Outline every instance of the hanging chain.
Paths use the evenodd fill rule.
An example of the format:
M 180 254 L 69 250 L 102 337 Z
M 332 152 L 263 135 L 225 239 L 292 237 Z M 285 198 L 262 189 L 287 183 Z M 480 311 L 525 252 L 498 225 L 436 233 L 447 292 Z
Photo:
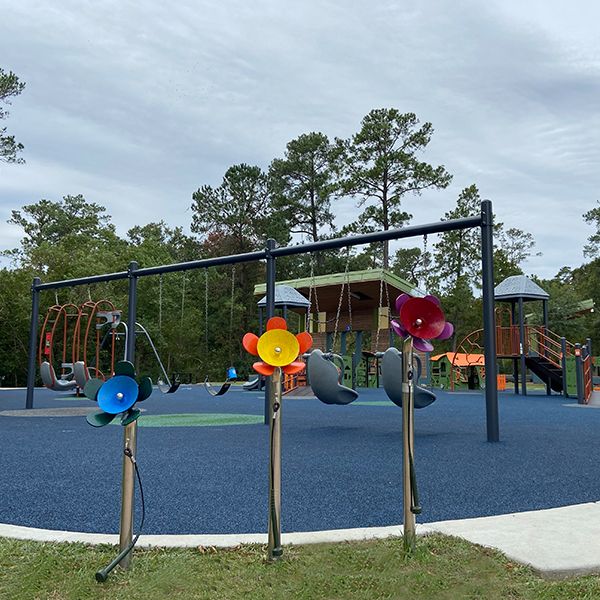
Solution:
M 316 322 L 319 323 L 319 316 L 320 312 L 317 293 L 315 283 L 315 275 L 314 271 L 315 261 L 314 253 L 310 253 L 310 272 L 309 291 L 309 295 L 308 299 L 309 303 L 306 324 L 306 331 L 311 332 L 311 328 L 312 302 L 312 298 L 314 294 L 316 313 Z
M 381 315 L 381 310 L 383 303 L 384 276 L 383 270 L 380 278 L 379 295 L 379 306 L 377 314 L 377 323 L 376 338 L 375 343 L 374 352 L 378 352 L 379 350 L 380 327 Z
M 159 305 L 158 326 L 159 336 L 161 335 L 162 329 L 162 311 L 163 289 L 163 274 L 161 273 L 159 277 Z
M 209 282 L 208 273 L 208 269 L 205 269 L 205 313 L 204 332 L 205 356 L 208 355 L 208 293 L 209 289 L 208 288 Z
M 232 265 L 231 286 L 230 313 L 229 341 L 230 364 L 232 362 L 232 358 L 233 354 L 232 349 L 233 327 L 234 308 L 235 290 L 235 272 L 236 274 L 235 264 Z
M 335 350 L 335 347 L 337 338 L 339 322 L 344 295 L 344 286 L 348 278 L 349 265 L 350 261 L 350 247 L 347 247 L 347 256 L 345 268 L 344 277 L 342 284 L 336 315 L 334 328 L 334 332 L 332 344 L 332 350 Z M 349 305 L 349 314 L 351 310 Z M 349 301 L 350 299 L 350 295 L 348 295 Z
M 186 274 L 184 270 L 183 274 L 182 291 L 181 316 L 181 325 L 183 325 L 184 319 L 185 300 L 186 284 Z
M 58 307 L 59 303 L 58 294 L 56 290 L 55 293 L 55 305 L 57 305 Z

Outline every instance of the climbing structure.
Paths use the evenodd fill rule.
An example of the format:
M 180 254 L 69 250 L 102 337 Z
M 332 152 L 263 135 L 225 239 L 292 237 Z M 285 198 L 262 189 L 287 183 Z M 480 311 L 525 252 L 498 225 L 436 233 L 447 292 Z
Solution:
M 495 287 L 495 298 L 497 302 L 510 303 L 510 307 L 502 306 L 496 308 L 496 351 L 498 359 L 512 359 L 515 393 L 519 393 L 519 382 L 522 394 L 527 395 L 527 373 L 528 369 L 546 384 L 548 396 L 552 391 L 568 396 L 577 397 L 581 403 L 589 402 L 593 388 L 592 372 L 593 368 L 589 346 L 571 343 L 548 328 L 548 305 L 549 295 L 539 286 L 525 276 L 511 276 Z M 450 386 L 453 390 L 465 384 L 469 365 L 464 363 L 464 356 L 474 356 L 473 366 L 480 366 L 478 358 L 483 354 L 483 329 L 468 334 L 458 345 L 452 363 Z M 543 325 L 530 325 L 525 323 L 524 303 L 540 300 L 543 304 Z M 480 376 L 485 378 L 485 370 Z

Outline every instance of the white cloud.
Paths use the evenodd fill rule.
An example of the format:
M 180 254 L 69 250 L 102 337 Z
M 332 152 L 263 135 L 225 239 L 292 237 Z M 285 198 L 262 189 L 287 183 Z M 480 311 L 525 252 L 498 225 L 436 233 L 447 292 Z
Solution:
M 531 259 L 526 270 L 550 277 L 564 264 L 577 265 L 588 230 L 580 217 L 599 197 L 600 117 L 596 107 L 600 89 L 600 71 L 596 29 L 600 10 L 581 0 L 565 5 L 557 0 L 522 3 L 515 0 L 487 3 L 463 0 L 451 4 L 437 0 L 404 2 L 314 1 L 283 3 L 273 0 L 218 2 L 145 3 L 137 6 L 121 2 L 40 4 L 25 0 L 3 9 L 4 28 L 0 44 L 1 67 L 14 70 L 28 84 L 24 94 L 15 100 L 8 126 L 25 145 L 26 166 L 0 166 L 0 214 L 2 218 L 26 202 L 78 193 L 108 207 L 121 232 L 144 218 L 188 226 L 191 192 L 204 183 L 217 184 L 228 166 L 242 161 L 266 167 L 291 138 L 313 129 L 344 138 L 357 130 L 361 117 L 374 107 L 394 106 L 433 123 L 436 131 L 425 158 L 444 165 L 456 176 L 450 189 L 405 200 L 405 208 L 415 216 L 413 223 L 434 221 L 451 208 L 461 188 L 476 182 L 484 197 L 491 198 L 501 221 L 533 232 L 544 257 Z M 3 247 L 14 245 L 15 231 L 0 223 Z

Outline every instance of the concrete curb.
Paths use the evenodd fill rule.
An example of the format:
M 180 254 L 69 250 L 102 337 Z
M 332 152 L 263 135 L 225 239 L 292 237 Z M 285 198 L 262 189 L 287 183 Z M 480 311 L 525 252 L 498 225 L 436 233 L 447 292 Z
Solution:
M 180 548 L 204 546 L 230 548 L 245 544 L 267 544 L 267 533 L 249 533 L 247 534 L 191 534 L 141 535 L 137 547 L 155 547 Z M 383 539 L 402 536 L 402 524 L 393 526 L 331 530 L 308 532 L 282 533 L 282 543 L 288 545 L 298 545 Z M 77 542 L 91 545 L 104 544 L 117 545 L 120 537 L 116 534 L 110 534 L 75 532 L 41 529 L 0 523 L 0 537 L 41 542 Z M 432 532 L 428 525 L 417 525 L 417 535 L 426 535 Z

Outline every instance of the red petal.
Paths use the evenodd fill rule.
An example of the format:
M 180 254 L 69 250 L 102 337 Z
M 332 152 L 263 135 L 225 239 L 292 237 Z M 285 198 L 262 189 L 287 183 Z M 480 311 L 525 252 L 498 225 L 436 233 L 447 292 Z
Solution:
M 298 373 L 304 370 L 305 366 L 306 366 L 304 362 L 300 361 L 295 361 L 283 367 L 282 366 L 282 371 L 287 374 L 293 374 Z
M 259 338 L 255 334 L 251 333 L 246 333 L 243 338 L 242 343 L 246 351 L 253 355 L 258 356 L 257 345 Z
M 285 320 L 281 317 L 272 317 L 267 321 L 266 328 L 267 331 L 274 329 L 280 329 L 287 330 L 287 324 Z
M 259 373 L 266 376 L 271 376 L 276 368 L 261 361 L 253 364 L 253 369 Z
M 307 332 L 302 332 L 298 334 L 297 333 L 296 337 L 299 343 L 299 354 L 302 355 L 312 346 L 313 342 L 312 336 Z

